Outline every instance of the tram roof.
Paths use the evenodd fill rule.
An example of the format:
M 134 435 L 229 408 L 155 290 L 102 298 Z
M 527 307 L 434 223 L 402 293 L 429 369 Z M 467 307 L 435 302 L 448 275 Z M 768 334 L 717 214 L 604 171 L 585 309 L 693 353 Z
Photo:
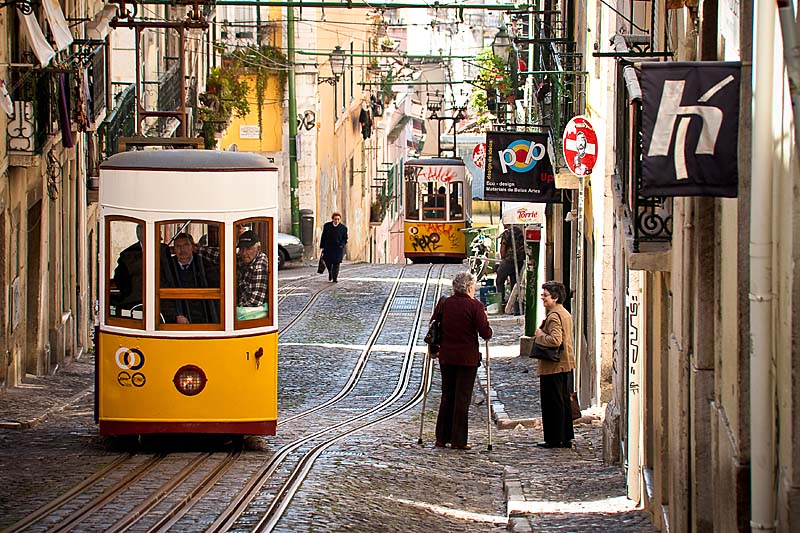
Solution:
M 462 159 L 458 158 L 421 158 L 419 159 L 411 159 L 406 162 L 406 165 L 431 166 L 436 165 L 458 165 L 463 166 L 465 165 Z
M 176 149 L 172 150 L 152 150 L 123 152 L 113 155 L 101 164 L 101 170 L 135 170 L 139 169 L 171 171 L 203 171 L 207 172 L 230 171 L 276 170 L 276 166 L 260 154 L 245 152 L 235 152 L 212 150 Z

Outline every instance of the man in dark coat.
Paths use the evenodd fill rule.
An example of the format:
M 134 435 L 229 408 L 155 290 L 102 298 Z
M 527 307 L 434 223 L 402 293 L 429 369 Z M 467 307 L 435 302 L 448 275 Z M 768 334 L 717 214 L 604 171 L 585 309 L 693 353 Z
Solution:
M 320 243 L 323 261 L 324 261 L 329 273 L 329 281 L 338 282 L 338 276 L 340 265 L 344 257 L 344 248 L 348 241 L 347 228 L 341 221 L 341 214 L 335 211 L 332 215 L 331 221 L 324 224 Z
M 206 263 L 200 255 L 194 251 L 195 244 L 192 236 L 187 233 L 179 233 L 173 240 L 175 255 L 170 258 L 168 266 L 175 281 L 175 287 L 184 288 L 218 288 L 220 281 L 219 270 L 218 266 Z M 173 302 L 162 301 L 162 307 L 165 315 L 171 315 L 167 318 L 170 323 L 174 313 L 174 322 L 183 324 L 192 323 L 219 323 L 218 304 L 215 300 L 207 299 L 186 299 Z M 175 310 L 170 309 L 174 303 Z

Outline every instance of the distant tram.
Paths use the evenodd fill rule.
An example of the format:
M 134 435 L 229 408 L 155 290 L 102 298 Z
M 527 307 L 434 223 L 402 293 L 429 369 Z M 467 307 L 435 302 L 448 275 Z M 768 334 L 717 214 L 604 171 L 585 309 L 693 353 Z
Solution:
M 137 435 L 153 433 L 209 433 L 234 435 L 275 434 L 277 422 L 277 262 L 278 170 L 263 157 L 251 153 L 196 150 L 160 150 L 117 153 L 100 167 L 100 320 L 96 348 L 96 400 L 95 417 L 102 435 Z
M 471 217 L 471 185 L 468 180 L 465 165 L 461 159 L 430 158 L 411 160 L 405 163 L 404 178 L 404 252 L 406 259 L 416 263 L 447 262 L 458 263 L 467 257 L 464 231 Z

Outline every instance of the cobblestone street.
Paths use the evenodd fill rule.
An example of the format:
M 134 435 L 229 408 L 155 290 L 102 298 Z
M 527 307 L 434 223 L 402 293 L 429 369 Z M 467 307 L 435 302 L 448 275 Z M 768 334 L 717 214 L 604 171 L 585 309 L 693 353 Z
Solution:
M 322 451 L 274 530 L 283 532 L 352 531 L 432 532 L 555 531 L 593 532 L 597 531 L 654 532 L 649 515 L 625 497 L 625 477 L 621 466 L 602 464 L 602 409 L 586 409 L 576 424 L 574 449 L 543 450 L 534 445 L 542 439 L 536 362 L 519 354 L 518 339 L 525 327 L 521 316 L 490 316 L 495 335 L 490 345 L 493 400 L 492 447 L 489 451 L 484 371 L 480 371 L 470 413 L 470 442 L 473 448 L 467 451 L 434 448 L 434 428 L 440 388 L 438 369 L 434 364 L 433 383 L 425 405 L 421 446 L 418 442 L 422 405 L 415 403 L 370 426 L 355 430 Z M 60 495 L 116 458 L 126 445 L 100 436 L 93 422 L 93 357 L 89 354 L 61 369 L 55 376 L 29 379 L 25 387 L 0 393 L 0 528 L 5 528 Z M 386 302 L 391 284 L 403 269 L 401 265 L 343 265 L 336 287 L 315 274 L 312 265 L 292 265 L 280 273 L 280 284 L 303 283 L 302 289 L 285 293 L 279 308 L 280 328 L 301 309 L 313 291 L 326 288 L 307 316 L 279 335 L 279 422 L 310 408 L 336 394 L 374 328 L 377 315 Z M 249 470 L 287 443 L 324 427 L 335 426 L 367 405 L 381 403 L 398 380 L 411 317 L 400 305 L 420 284 L 427 265 L 409 265 L 398 290 L 398 311 L 379 335 L 364 371 L 347 404 L 278 427 L 276 437 L 247 437 L 243 458 L 224 483 L 245 483 Z M 183 436 L 169 444 L 172 457 L 222 447 L 218 439 L 195 439 Z M 218 510 L 206 502 L 199 513 L 176 524 L 170 531 L 191 531 L 213 519 Z M 413 345 L 414 356 L 409 378 L 410 387 L 420 386 L 423 356 L 422 331 Z M 445 278 L 450 279 L 462 266 L 445 266 Z M 445 282 L 443 294 L 450 294 L 449 281 Z M 97 530 L 79 525 L 75 531 Z M 431 306 L 424 305 L 425 323 Z

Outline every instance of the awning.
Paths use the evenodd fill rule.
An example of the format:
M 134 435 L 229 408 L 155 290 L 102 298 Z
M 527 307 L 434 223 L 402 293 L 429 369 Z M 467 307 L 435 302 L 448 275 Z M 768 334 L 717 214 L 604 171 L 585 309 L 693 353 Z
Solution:
M 520 202 L 504 202 L 501 220 L 503 224 L 544 224 L 545 220 L 545 212 L 546 204 L 542 203 Z

